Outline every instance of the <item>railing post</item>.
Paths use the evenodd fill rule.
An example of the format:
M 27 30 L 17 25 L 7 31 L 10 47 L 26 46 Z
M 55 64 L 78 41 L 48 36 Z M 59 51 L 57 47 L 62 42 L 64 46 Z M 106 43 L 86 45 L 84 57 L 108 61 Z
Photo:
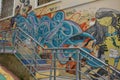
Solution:
M 5 48 L 6 38 L 6 32 L 2 32 L 2 36 L 3 46 L 3 54 L 5 52 Z
M 34 61 L 34 68 L 38 69 L 37 68 L 37 60 L 36 56 L 37 52 L 36 53 L 37 48 L 36 47 L 36 43 L 33 42 L 35 41 L 31 41 L 33 46 L 33 51 L 34 59 L 36 59 L 32 61 Z M 33 70 L 34 72 L 34 76 L 36 74 L 35 70 Z
M 52 52 L 52 56 L 51 65 L 50 73 L 49 80 L 52 80 L 52 72 L 53 60 L 54 60 L 53 57 L 54 54 Z
M 79 49 L 77 52 L 77 60 L 76 73 L 76 80 L 81 80 L 81 57 Z
M 56 52 L 55 54 L 56 50 L 53 54 L 54 54 L 54 80 L 56 80 Z
M 53 50 L 52 53 L 52 59 L 50 72 L 50 76 L 49 80 L 52 80 L 52 77 L 54 77 L 54 80 L 56 80 L 56 67 L 55 69 L 56 65 L 56 57 L 55 53 L 56 55 L 56 50 Z M 54 74 L 52 73 L 52 69 L 54 69 Z

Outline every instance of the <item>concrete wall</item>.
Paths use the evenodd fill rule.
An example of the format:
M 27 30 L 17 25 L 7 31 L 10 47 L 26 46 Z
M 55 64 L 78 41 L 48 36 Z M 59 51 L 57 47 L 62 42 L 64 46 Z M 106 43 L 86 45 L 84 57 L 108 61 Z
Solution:
M 111 65 L 114 65 L 115 57 L 113 56 L 109 56 L 111 51 L 118 51 L 118 57 L 120 54 L 120 43 L 119 39 L 120 33 L 119 34 L 120 27 L 119 29 L 120 24 L 119 20 L 120 16 L 120 5 L 119 7 L 120 0 L 83 0 L 62 0 L 55 3 L 45 6 L 43 6 L 36 8 L 33 6 L 33 10 L 35 14 L 30 16 L 34 16 L 35 21 L 37 15 L 37 19 L 41 20 L 41 18 L 45 16 L 46 17 L 50 19 L 49 22 L 53 21 L 53 22 L 57 23 L 57 20 L 61 25 L 60 21 L 62 21 L 62 23 L 67 21 L 67 28 L 70 28 L 69 31 L 65 31 L 66 34 L 73 34 L 71 35 L 64 35 L 64 37 L 71 37 L 75 34 L 73 33 L 71 33 L 70 30 L 74 32 L 77 31 L 77 33 L 81 33 L 86 32 L 88 33 L 96 39 L 97 43 L 96 47 L 95 48 L 95 52 L 97 52 L 99 51 L 101 46 L 103 46 L 105 50 L 99 54 L 101 54 L 104 53 L 105 59 L 108 60 Z M 27 16 L 26 11 L 24 12 L 23 11 L 19 13 L 25 18 L 25 21 L 30 19 L 26 18 Z M 32 22 L 29 24 L 32 26 L 36 23 Z M 78 25 L 74 27 L 75 28 L 73 31 L 73 26 L 72 28 L 71 25 Z M 38 24 L 40 25 L 38 26 L 35 25 L 34 27 L 38 27 L 42 26 L 42 24 Z M 50 26 L 50 25 L 46 27 L 55 27 L 58 25 Z M 29 6 L 24 8 L 26 9 L 26 10 L 30 7 Z M 55 39 L 54 35 L 51 39 Z M 58 16 L 55 14 L 58 14 L 61 13 L 59 17 L 59 14 Z M 0 23 L 0 25 L 5 27 L 5 26 Z M 120 65 L 117 66 L 120 70 Z M 33 2 L 29 4 L 31 5 L 33 3 L 34 5 L 34 2 Z M 84 41 L 83 39 L 83 43 L 87 43 Z M 56 45 L 55 45 L 51 47 L 56 47 Z M 81 45 L 78 45 L 76 42 L 77 46 L 79 46 Z M 99 53 L 98 54 L 94 54 L 94 55 L 98 55 Z M 29 14 L 30 11 L 27 12 Z M 55 17 L 55 21 L 53 20 Z M 53 44 L 56 44 L 58 43 L 54 43 Z M 43 35 L 45 34 L 43 33 L 42 33 Z M 37 34 L 36 37 L 38 37 Z M 37 31 L 32 31 L 35 32 Z M 51 43 L 49 44 L 52 44 L 50 40 Z M 117 53 L 113 54 L 114 55 Z M 30 0 L 32 1 L 34 0 Z M 21 7 L 23 8 L 25 7 Z M 62 27 L 61 29 L 63 29 Z M 41 44 L 43 44 L 42 42 Z M 56 18 L 57 17 L 59 18 Z M 22 24 L 22 21 L 21 22 Z M 39 32 L 38 33 L 39 35 Z M 120 64 L 120 61 L 119 63 Z

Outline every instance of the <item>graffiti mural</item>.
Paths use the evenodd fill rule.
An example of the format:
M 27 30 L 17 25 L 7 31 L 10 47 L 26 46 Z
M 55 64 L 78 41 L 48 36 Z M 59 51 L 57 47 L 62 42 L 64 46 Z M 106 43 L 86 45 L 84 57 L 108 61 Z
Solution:
M 105 53 L 107 52 L 108 53 L 113 47 L 115 51 L 116 49 L 118 53 L 120 52 L 120 47 L 119 42 L 120 44 L 119 36 L 120 34 L 119 33 L 120 27 L 119 22 L 120 16 L 120 12 L 112 9 L 105 8 L 101 8 L 98 10 L 97 11 L 95 15 L 96 20 L 94 25 L 84 32 L 91 33 L 92 33 L 94 38 L 96 39 L 96 45 L 99 46 L 98 55 L 97 57 L 101 59 L 103 58 L 101 57 L 105 57 Z M 114 66 L 118 65 L 119 59 L 119 54 L 117 55 L 118 57 L 114 57 L 115 60 L 113 61 L 115 61 L 114 64 L 115 62 Z M 107 42 L 111 42 L 111 46 L 110 43 Z M 117 58 L 117 62 L 116 60 Z
M 83 49 L 90 53 L 92 55 L 104 61 L 108 60 L 109 59 L 105 57 L 106 55 L 109 56 L 109 51 L 113 48 L 119 52 L 120 47 L 119 42 L 120 44 L 120 12 L 116 10 L 107 8 L 99 8 L 94 15 L 88 12 L 84 15 L 82 14 L 84 13 L 74 11 L 74 12 L 69 13 L 70 14 L 69 16 L 67 12 L 67 16 L 64 11 L 59 11 L 52 13 L 47 14 L 39 17 L 33 12 L 30 12 L 27 16 L 23 16 L 19 14 L 15 16 L 15 20 L 17 27 L 19 27 L 36 40 L 37 40 L 42 47 L 46 46 L 49 48 L 68 47 L 78 47 Z M 64 59 L 69 60 L 69 57 L 71 57 L 76 60 L 77 56 L 75 53 L 71 55 L 61 54 L 63 55 L 59 54 L 57 56 L 60 61 L 61 64 L 66 64 L 67 62 L 63 62 L 60 60 Z M 114 57 L 114 66 L 118 66 L 119 60 L 119 53 L 118 55 L 117 53 L 118 57 Z M 86 60 L 86 63 L 91 66 L 94 67 L 100 67 L 88 60 Z M 93 60 L 91 56 L 86 55 L 83 51 L 82 56 L 83 56 L 82 59 L 84 59 L 84 56 L 88 56 L 89 58 Z M 26 41 L 24 37 L 21 35 L 19 35 L 22 40 L 25 41 Z M 99 65 L 103 65 L 101 63 L 96 61 Z M 66 20 L 66 16 L 68 17 Z M 110 45 L 108 44 L 111 43 Z M 77 16 L 77 20 L 76 18 Z M 112 44 L 112 48 L 111 46 Z
M 27 16 L 28 12 L 32 9 L 32 5 L 30 4 L 30 0 L 19 0 L 20 4 L 16 6 L 15 11 L 15 15 L 20 14 L 25 17 Z
M 8 20 L 0 21 L 0 31 L 3 30 L 7 30 L 11 28 L 10 23 L 11 23 L 9 18 Z

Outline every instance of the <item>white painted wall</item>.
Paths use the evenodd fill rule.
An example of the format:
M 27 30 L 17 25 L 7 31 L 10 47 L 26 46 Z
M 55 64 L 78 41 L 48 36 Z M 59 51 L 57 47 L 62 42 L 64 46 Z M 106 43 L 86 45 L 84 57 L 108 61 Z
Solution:
M 61 0 L 61 5 L 60 3 L 61 9 L 63 9 L 68 8 L 74 6 L 79 5 L 93 1 L 96 1 L 94 0 Z
M 50 4 L 39 7 L 36 7 L 36 0 L 30 0 L 31 3 L 30 3 L 32 6 L 33 10 L 37 12 L 39 15 L 39 10 L 42 8 L 47 7 L 47 8 L 46 12 L 43 12 L 43 14 L 46 14 L 52 11 L 49 10 L 49 8 L 55 8 L 56 6 L 56 9 L 51 12 L 53 12 L 58 10 L 62 10 L 68 8 L 75 8 L 79 10 L 88 9 L 89 11 L 92 7 L 92 9 L 97 9 L 101 7 L 114 8 L 112 9 L 120 10 L 120 0 L 56 0 L 59 1 L 51 4 Z M 22 4 L 18 1 L 20 0 L 15 0 L 14 8 L 14 10 L 17 5 L 21 5 Z
M 120 0 L 61 0 L 58 2 L 50 5 L 39 7 L 41 8 L 36 8 L 34 9 L 37 14 L 39 14 L 43 8 L 46 8 L 46 11 L 43 10 L 42 13 L 42 15 L 46 14 L 51 12 L 50 9 L 52 8 L 56 8 L 56 9 L 52 11 L 53 12 L 59 10 L 64 10 L 64 9 L 68 10 L 73 8 L 77 10 L 78 11 L 84 10 L 88 10 L 91 11 L 91 10 L 95 11 L 100 8 L 110 8 L 115 9 L 119 11 L 120 11 Z
M 91 8 L 95 9 L 100 8 L 109 8 L 113 9 L 120 10 L 120 0 L 98 0 L 96 1 L 88 4 L 82 5 L 79 7 L 82 9 L 90 9 Z

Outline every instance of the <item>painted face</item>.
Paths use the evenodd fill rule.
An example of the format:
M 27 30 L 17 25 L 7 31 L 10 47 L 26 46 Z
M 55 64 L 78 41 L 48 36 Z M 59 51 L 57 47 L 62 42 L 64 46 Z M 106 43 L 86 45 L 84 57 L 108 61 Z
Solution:
M 101 25 L 106 26 L 106 27 L 111 25 L 112 21 L 112 17 L 102 17 L 104 18 L 98 19 L 97 20 Z

